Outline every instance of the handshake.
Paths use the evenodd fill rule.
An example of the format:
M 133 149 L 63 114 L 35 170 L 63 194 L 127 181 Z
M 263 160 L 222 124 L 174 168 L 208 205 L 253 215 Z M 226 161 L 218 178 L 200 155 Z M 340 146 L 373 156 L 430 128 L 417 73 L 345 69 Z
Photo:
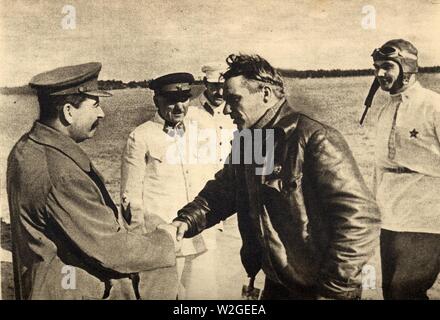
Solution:
M 182 240 L 185 234 L 185 233 L 188 229 L 188 224 L 184 222 L 178 221 L 174 221 L 174 222 L 167 224 L 159 224 L 156 229 L 159 229 L 167 231 L 171 236 L 174 242 L 175 250 L 176 253 L 180 253 L 182 245 Z

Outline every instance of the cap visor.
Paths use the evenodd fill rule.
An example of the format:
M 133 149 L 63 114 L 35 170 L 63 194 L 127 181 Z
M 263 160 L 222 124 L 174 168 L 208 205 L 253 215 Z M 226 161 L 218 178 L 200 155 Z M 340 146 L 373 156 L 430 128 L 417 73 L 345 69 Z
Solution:
M 174 97 L 180 97 L 191 96 L 191 90 L 186 90 L 188 91 L 172 91 L 162 92 L 161 94 L 165 96 Z
M 207 82 L 212 83 L 223 83 L 225 82 L 224 79 L 220 78 L 205 78 Z
M 82 93 L 84 94 L 92 96 L 101 97 L 109 97 L 113 96 L 112 94 L 106 91 L 100 90 L 96 90 L 92 91 L 87 91 Z

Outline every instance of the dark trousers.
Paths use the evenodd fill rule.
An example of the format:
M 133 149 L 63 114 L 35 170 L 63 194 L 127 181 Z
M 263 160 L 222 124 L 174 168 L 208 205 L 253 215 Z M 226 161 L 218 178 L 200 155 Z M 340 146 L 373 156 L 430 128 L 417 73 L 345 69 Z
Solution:
M 433 285 L 440 271 L 440 234 L 421 233 L 409 232 L 396 232 L 382 229 L 380 239 L 380 247 L 382 270 L 382 284 L 384 299 L 388 300 L 393 299 L 405 300 L 408 299 L 428 299 L 427 292 Z
M 306 287 L 299 285 L 292 286 L 288 288 L 278 283 L 273 281 L 266 277 L 265 281 L 264 288 L 261 299 L 264 300 L 316 300 L 317 296 L 315 288 L 311 287 Z

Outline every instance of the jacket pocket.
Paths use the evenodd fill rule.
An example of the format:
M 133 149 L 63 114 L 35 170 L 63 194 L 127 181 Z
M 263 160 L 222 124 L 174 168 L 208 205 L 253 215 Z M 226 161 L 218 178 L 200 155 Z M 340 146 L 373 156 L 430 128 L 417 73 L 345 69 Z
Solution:
M 145 156 L 149 157 L 148 156 L 155 159 L 156 160 L 163 163 L 165 155 L 163 151 L 157 147 L 152 147 L 154 146 L 150 147 L 149 152 L 148 150 L 148 155 Z

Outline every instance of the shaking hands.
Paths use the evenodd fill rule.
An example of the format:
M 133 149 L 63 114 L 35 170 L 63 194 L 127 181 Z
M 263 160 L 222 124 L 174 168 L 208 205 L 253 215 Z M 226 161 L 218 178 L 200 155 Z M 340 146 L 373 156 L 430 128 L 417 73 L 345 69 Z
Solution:
M 175 248 L 175 252 L 178 253 L 181 249 L 182 244 L 182 240 L 186 231 L 188 230 L 188 224 L 184 222 L 176 221 L 169 224 L 161 224 L 157 226 L 157 229 L 165 230 L 166 231 L 170 234 L 173 239 Z

